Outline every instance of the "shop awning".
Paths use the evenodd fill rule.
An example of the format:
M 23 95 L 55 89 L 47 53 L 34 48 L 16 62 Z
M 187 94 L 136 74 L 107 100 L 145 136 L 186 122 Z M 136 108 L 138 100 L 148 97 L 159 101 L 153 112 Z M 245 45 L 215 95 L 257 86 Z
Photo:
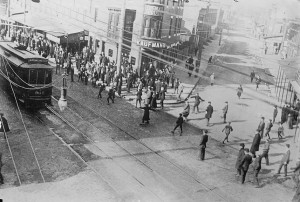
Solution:
M 26 25 L 33 28 L 34 29 L 43 31 L 48 34 L 46 34 L 46 35 L 48 39 L 57 43 L 60 43 L 60 38 L 66 36 L 74 34 L 81 33 L 84 31 L 82 28 L 71 25 L 59 20 L 59 19 L 52 18 L 48 16 L 34 15 L 30 14 L 26 14 L 25 18 L 24 19 L 24 14 L 19 15 L 10 16 L 12 17 L 10 19 L 15 21 L 16 22 Z

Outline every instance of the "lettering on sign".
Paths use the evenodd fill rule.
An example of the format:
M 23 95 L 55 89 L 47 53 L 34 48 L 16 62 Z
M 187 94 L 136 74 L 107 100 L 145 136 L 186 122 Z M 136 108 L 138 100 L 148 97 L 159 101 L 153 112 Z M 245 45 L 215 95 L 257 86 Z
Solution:
M 137 44 L 144 47 L 155 48 L 165 48 L 167 47 L 165 43 L 158 42 L 152 41 L 137 41 Z
M 159 6 L 149 5 L 145 5 L 145 9 L 144 14 L 147 15 L 157 16 L 161 16 L 163 15 L 162 10 L 163 12 L 163 7 Z

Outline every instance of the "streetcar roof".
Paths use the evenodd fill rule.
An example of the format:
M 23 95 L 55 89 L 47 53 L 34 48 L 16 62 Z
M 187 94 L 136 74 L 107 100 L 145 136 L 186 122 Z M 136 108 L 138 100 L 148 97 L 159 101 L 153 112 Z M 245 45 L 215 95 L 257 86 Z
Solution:
M 18 45 L 13 42 L 2 42 L 4 41 L 0 42 L 0 54 L 2 55 L 11 62 L 18 66 L 25 68 L 52 68 L 49 64 L 47 59 L 41 56 L 29 51 L 20 49 L 19 50 Z

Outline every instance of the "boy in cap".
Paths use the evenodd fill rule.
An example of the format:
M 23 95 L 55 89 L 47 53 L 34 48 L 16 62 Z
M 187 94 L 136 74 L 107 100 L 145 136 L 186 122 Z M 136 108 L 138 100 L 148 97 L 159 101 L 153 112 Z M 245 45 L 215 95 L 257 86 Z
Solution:
M 182 126 L 184 119 L 183 121 L 182 113 L 180 113 L 178 119 L 177 119 L 175 128 L 170 132 L 173 134 L 174 134 L 174 132 L 179 126 L 180 128 L 180 137 L 182 134 Z
M 226 123 L 226 117 L 228 110 L 228 100 L 227 102 L 226 100 L 225 105 L 222 110 L 223 110 L 223 114 L 222 118 L 224 119 L 224 123 Z
M 265 137 L 268 136 L 268 139 L 271 139 L 269 134 L 271 130 L 271 129 L 273 126 L 272 119 L 269 119 L 269 123 L 267 123 Z
M 269 164 L 269 160 L 268 155 L 270 147 L 270 139 L 267 139 L 265 143 L 263 148 L 262 155 L 261 154 L 262 158 L 265 158 L 267 167 Z
M 225 138 L 223 141 L 223 145 L 225 141 L 226 139 L 228 143 L 229 142 L 228 139 L 229 135 L 233 130 L 232 125 L 231 127 L 231 122 L 229 122 L 224 128 L 222 131 L 223 132 L 225 130 L 226 137 Z
M 284 169 L 285 177 L 287 177 L 287 165 L 289 164 L 290 158 L 290 144 L 286 144 L 286 151 L 281 160 L 281 161 L 277 174 L 280 174 L 281 170 L 281 169 L 284 165 Z

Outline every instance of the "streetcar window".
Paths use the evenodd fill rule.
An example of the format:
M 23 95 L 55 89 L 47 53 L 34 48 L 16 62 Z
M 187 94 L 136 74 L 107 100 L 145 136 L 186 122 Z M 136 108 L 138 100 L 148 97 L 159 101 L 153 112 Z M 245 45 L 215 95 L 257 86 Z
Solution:
M 29 83 L 32 84 L 37 84 L 38 72 L 37 70 L 31 69 L 29 72 Z
M 45 73 L 45 84 L 47 84 L 51 83 L 52 72 L 48 70 L 46 70 Z
M 37 84 L 44 84 L 45 82 L 45 70 L 37 70 L 38 74 Z

